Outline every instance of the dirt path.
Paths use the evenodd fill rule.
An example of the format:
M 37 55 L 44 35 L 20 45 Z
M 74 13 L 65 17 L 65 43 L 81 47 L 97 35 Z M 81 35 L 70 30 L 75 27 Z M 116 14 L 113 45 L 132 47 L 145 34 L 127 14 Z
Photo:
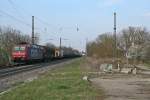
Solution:
M 100 88 L 104 89 L 105 97 L 105 99 L 103 100 L 150 100 L 150 76 L 140 75 L 136 76 L 128 75 L 118 74 L 120 75 L 114 74 L 116 75 L 105 75 L 98 78 L 91 79 L 92 82 Z

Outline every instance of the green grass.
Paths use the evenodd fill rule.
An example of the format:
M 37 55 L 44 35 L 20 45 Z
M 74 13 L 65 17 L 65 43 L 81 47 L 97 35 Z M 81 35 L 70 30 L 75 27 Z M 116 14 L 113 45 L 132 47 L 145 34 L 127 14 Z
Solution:
M 25 83 L 25 85 L 21 85 L 11 91 L 4 94 L 0 96 L 0 100 L 99 100 L 102 96 L 102 92 L 99 90 L 97 90 L 87 81 L 82 80 L 82 76 L 83 77 L 85 73 L 84 64 L 83 65 L 84 61 L 83 59 L 80 59 L 76 60 L 72 63 L 56 69 L 50 71 L 44 75 L 43 74 L 40 78 L 33 81 L 29 83 Z
M 150 61 L 147 61 L 143 64 L 146 66 L 149 68 L 150 68 Z

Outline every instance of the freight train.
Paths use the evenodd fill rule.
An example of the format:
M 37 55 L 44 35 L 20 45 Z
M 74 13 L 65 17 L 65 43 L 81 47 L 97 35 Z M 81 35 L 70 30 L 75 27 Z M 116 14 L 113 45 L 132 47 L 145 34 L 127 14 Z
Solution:
M 24 62 L 29 63 L 27 62 L 40 61 L 46 61 L 54 59 L 66 58 L 73 57 L 78 57 L 82 55 L 76 50 L 70 49 L 69 50 L 67 49 L 63 49 L 63 47 L 60 51 L 58 48 L 53 48 L 45 46 L 38 45 L 34 44 L 20 44 L 15 46 L 14 47 L 12 53 L 12 58 L 13 62 L 17 63 Z

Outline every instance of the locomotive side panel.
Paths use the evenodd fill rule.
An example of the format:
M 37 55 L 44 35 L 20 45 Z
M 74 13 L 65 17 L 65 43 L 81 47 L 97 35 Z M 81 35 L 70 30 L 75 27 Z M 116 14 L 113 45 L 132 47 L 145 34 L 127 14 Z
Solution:
M 28 54 L 29 60 L 40 60 L 44 59 L 44 55 L 43 57 L 44 53 L 43 48 L 41 46 L 35 45 L 31 45 L 28 49 Z

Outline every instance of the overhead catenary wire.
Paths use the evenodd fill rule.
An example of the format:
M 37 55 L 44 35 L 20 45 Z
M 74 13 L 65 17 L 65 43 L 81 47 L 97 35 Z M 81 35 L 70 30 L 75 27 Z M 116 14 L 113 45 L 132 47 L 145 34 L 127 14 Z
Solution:
M 32 25 L 27 23 L 22 20 L 19 19 L 12 15 L 11 15 L 8 13 L 1 10 L 0 9 L 0 13 L 5 15 L 12 19 L 13 19 L 22 24 L 23 24 L 28 27 L 31 27 Z
M 23 7 L 21 7 L 15 3 L 13 0 L 8 0 L 9 3 L 13 6 L 14 9 L 16 10 L 17 12 L 19 12 L 20 16 L 21 16 L 21 14 L 19 11 L 21 9 L 21 12 L 24 12 L 24 13 L 26 16 L 30 16 L 30 17 L 33 16 L 31 13 L 24 9 Z M 46 32 L 48 28 L 53 27 L 54 29 L 55 27 L 58 28 L 57 27 L 43 20 L 44 20 L 34 15 L 34 17 L 37 21 L 46 26 L 44 29 L 44 31 L 46 29 Z M 79 31 L 79 28 L 78 25 L 76 26 L 76 30 L 78 32 Z M 72 29 L 72 27 L 62 27 L 66 29 Z M 40 28 L 35 28 L 35 29 L 40 29 Z M 41 28 L 42 32 L 44 32 Z M 49 27 L 47 28 L 47 27 Z M 19 9 L 18 8 L 19 8 Z
M 18 12 L 19 12 L 20 15 L 24 17 L 20 12 L 20 8 L 22 13 L 24 11 L 26 13 L 23 13 L 27 16 L 31 16 L 29 17 L 33 16 L 33 15 L 27 12 L 21 7 L 19 6 L 15 3 L 13 3 L 15 2 L 11 0 L 7 0 L 11 5 L 13 8 L 14 9 Z M 19 8 L 19 9 L 18 10 L 18 8 Z
M 1 10 L 0 9 L 0 13 L 3 15 L 5 15 L 9 17 L 9 18 L 14 20 L 26 26 L 27 27 L 31 28 L 33 26 L 31 24 L 27 23 L 24 21 L 8 13 Z M 41 28 L 37 27 L 35 27 L 36 30 L 40 30 L 43 31 Z
M 0 11 L 1 14 L 0 15 L 4 15 L 3 14 L 14 20 L 15 20 L 20 23 L 30 28 L 32 27 L 32 25 L 28 23 L 27 23 L 24 21 L 20 19 L 15 16 L 12 15 L 7 12 L 5 12 L 1 10 Z M 38 27 L 35 27 L 36 30 L 39 30 L 44 31 L 40 28 Z M 21 16 L 21 18 L 22 18 L 22 17 Z
M 7 0 L 8 2 L 17 13 L 17 15 L 21 18 L 25 18 L 20 12 L 17 8 L 17 6 L 15 6 L 14 2 L 11 0 Z
M 34 16 L 29 12 L 24 9 L 24 8 L 19 6 L 15 3 L 13 2 L 15 1 L 9 0 L 8 1 L 13 7 L 16 11 L 19 11 L 18 8 L 21 9 L 22 13 L 23 11 L 25 15 L 26 13 L 26 16 L 31 16 L 29 17 Z M 42 24 L 46 26 L 54 27 L 54 26 L 45 21 L 38 17 L 34 15 L 35 19 L 41 23 Z M 21 14 L 21 13 L 20 12 L 20 14 Z

